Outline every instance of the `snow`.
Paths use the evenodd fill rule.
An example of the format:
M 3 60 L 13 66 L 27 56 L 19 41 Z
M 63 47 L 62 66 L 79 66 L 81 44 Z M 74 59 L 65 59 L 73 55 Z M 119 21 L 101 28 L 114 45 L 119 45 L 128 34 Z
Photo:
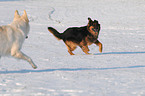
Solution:
M 27 11 L 30 22 L 31 29 L 30 31 L 29 38 L 25 40 L 22 51 L 32 58 L 35 63 L 38 67 L 38 69 L 32 69 L 30 65 L 27 62 L 8 57 L 2 57 L 0 61 L 0 96 L 145 96 L 145 58 L 145 38 L 145 1 L 143 0 L 75 0 L 10 0 L 0 0 L 0 25 L 4 25 L 8 24 L 12 22 L 14 15 L 14 11 L 17 9 L 22 15 L 24 8 Z M 47 29 L 48 25 L 56 28 L 59 32 L 63 32 L 66 28 L 76 26 L 85 26 L 88 22 L 87 18 L 90 17 L 94 20 L 95 18 L 100 22 L 101 26 L 101 31 L 99 36 L 99 40 L 103 43 L 103 53 L 99 53 L 98 46 L 93 45 L 89 46 L 90 52 L 94 55 L 85 55 L 79 47 L 73 52 L 77 55 L 70 56 L 65 45 L 62 41 L 58 41 Z

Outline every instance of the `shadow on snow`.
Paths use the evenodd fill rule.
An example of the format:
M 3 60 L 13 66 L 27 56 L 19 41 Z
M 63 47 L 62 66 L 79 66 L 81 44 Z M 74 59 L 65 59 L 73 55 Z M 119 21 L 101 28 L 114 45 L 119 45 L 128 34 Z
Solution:
M 11 1 L 23 1 L 21 0 L 0 0 L 0 2 Z
M 145 67 L 145 65 L 136 65 L 138 66 L 134 66 L 122 67 L 117 67 L 103 68 L 65 68 L 51 69 L 35 70 L 24 70 L 10 71 L 0 71 L 0 74 L 8 74 L 12 73 L 10 74 L 19 73 L 36 73 L 47 72 L 60 71 L 90 71 L 88 70 L 93 71 L 99 70 L 97 71 L 102 70 L 108 70 L 121 69 L 137 68 L 141 68 Z
M 121 69 L 136 68 L 141 68 L 145 67 L 145 65 L 136 65 L 138 66 L 133 66 L 121 67 L 117 67 L 103 68 L 64 68 L 52 69 L 48 69 L 36 70 L 38 69 L 34 70 L 23 70 L 9 71 L 0 71 L 0 74 L 8 74 L 13 73 L 11 74 L 16 73 L 37 73 L 46 72 L 61 71 L 87 71 L 92 70 L 90 71 L 101 70 L 108 70 Z M 145 52 L 108 52 L 104 53 L 97 53 L 93 55 L 100 55 L 115 54 L 144 54 Z
M 109 55 L 113 54 L 111 55 L 119 54 L 117 55 L 122 54 L 144 54 L 145 52 L 106 52 L 104 53 L 96 53 L 93 55 L 106 55 L 111 54 Z

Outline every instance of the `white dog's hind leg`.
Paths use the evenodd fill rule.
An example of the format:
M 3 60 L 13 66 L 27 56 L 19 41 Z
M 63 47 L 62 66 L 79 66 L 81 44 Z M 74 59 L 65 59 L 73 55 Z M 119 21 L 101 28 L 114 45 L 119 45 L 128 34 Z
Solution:
M 34 69 L 38 68 L 37 67 L 32 60 L 32 59 L 20 51 L 18 51 L 12 54 L 11 55 L 16 58 L 25 60 L 29 62 Z

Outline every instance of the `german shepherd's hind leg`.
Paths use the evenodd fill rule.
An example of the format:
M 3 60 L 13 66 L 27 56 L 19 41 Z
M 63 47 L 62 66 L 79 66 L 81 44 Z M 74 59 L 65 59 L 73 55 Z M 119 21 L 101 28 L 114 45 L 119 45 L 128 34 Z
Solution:
M 85 54 L 90 54 L 89 51 L 90 51 L 88 47 L 89 46 L 80 46 L 80 47 L 83 51 Z
M 97 40 L 95 43 L 98 47 L 99 45 L 99 50 L 102 54 L 103 46 L 101 42 Z
M 66 45 L 69 53 L 71 55 L 76 55 L 72 52 L 73 50 L 69 47 L 71 46 Z
M 32 60 L 32 59 L 20 51 L 16 51 L 16 52 L 11 53 L 12 56 L 16 58 L 21 59 L 28 61 L 33 68 L 36 69 L 37 67 Z
M 65 43 L 67 47 L 68 51 L 70 54 L 71 55 L 76 55 L 71 51 L 73 51 L 77 48 L 75 43 L 74 43 L 71 41 L 65 41 Z
M 89 54 L 91 53 L 87 53 L 90 51 L 88 47 L 86 42 L 83 40 L 82 39 L 82 43 L 81 41 L 79 45 L 80 47 L 83 51 L 85 54 Z

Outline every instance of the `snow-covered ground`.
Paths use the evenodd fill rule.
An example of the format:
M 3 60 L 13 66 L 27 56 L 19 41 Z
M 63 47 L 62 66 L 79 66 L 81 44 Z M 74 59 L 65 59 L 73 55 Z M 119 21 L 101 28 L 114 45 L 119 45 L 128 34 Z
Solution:
M 17 8 L 22 15 L 24 8 L 27 11 L 30 22 L 31 29 L 30 31 L 29 38 L 25 40 L 22 51 L 32 58 L 38 67 L 38 69 L 32 69 L 30 65 L 26 61 L 17 60 L 13 58 L 5 57 L 1 58 L 0 63 L 0 96 L 145 96 L 145 0 L 23 0 L 0 0 L 0 25 L 5 25 L 11 23 L 14 16 L 14 12 Z M 103 53 L 99 53 L 98 46 L 92 45 L 89 47 L 93 55 L 85 55 L 80 48 L 77 48 L 74 56 L 70 56 L 65 45 L 62 41 L 58 41 L 47 29 L 48 25 L 56 28 L 59 32 L 63 32 L 66 28 L 74 26 L 85 26 L 88 22 L 87 18 L 90 17 L 93 19 L 97 19 L 100 23 L 102 28 L 100 32 L 99 39 L 103 44 Z

